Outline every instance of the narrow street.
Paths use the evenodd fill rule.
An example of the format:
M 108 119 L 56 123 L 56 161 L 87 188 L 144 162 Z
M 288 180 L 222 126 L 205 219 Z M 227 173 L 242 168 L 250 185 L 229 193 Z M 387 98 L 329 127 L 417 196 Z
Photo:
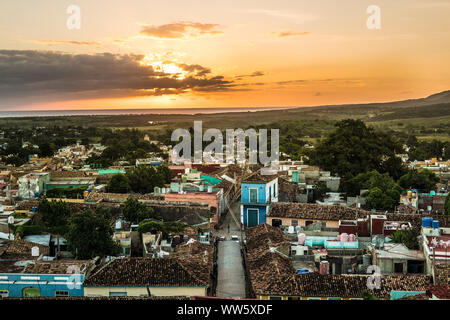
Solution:
M 218 242 L 217 251 L 217 271 L 218 273 L 216 295 L 218 297 L 238 297 L 245 298 L 246 293 L 245 280 L 245 272 L 241 252 L 241 232 L 239 227 L 235 222 L 229 212 L 228 212 L 222 225 L 215 233 L 215 236 L 219 237 L 224 236 L 226 240 Z M 239 219 L 239 206 L 237 203 L 232 207 L 237 219 Z M 230 240 L 232 235 L 238 236 L 239 242 Z M 230 230 L 228 233 L 228 227 L 229 226 Z

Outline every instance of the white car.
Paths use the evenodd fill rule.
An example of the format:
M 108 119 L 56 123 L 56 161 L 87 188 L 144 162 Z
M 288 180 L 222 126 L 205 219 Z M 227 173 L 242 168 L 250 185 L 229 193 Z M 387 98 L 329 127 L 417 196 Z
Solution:
M 236 235 L 232 235 L 231 237 L 231 241 L 234 241 L 239 242 L 239 237 Z

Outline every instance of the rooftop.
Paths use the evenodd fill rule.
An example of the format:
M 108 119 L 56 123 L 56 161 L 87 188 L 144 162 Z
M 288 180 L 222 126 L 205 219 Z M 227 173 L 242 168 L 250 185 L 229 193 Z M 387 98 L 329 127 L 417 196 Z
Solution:
M 182 287 L 204 287 L 208 286 L 185 269 L 177 259 L 145 258 L 116 258 L 94 273 L 85 281 L 84 286 L 138 286 L 140 287 L 149 285 L 151 286 Z

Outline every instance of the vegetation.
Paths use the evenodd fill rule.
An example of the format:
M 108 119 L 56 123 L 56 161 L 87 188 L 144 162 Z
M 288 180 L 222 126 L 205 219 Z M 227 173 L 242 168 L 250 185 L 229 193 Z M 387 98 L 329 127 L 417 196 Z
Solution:
M 56 234 L 64 234 L 67 230 L 67 223 L 71 215 L 71 213 L 67 203 L 60 201 L 54 201 L 56 200 L 48 201 L 45 197 L 39 201 L 37 210 L 41 217 L 41 220 L 46 231 Z
M 362 294 L 363 300 L 378 300 L 380 299 L 373 294 L 373 293 L 368 290 L 362 290 Z
M 114 193 L 120 193 L 124 194 L 125 193 L 129 193 L 131 190 L 130 182 L 128 178 L 125 174 L 115 174 L 108 183 L 106 187 L 107 192 Z
M 411 250 L 415 250 L 419 249 L 419 245 L 418 238 L 419 234 L 416 229 L 412 229 L 410 230 L 396 230 L 392 236 L 392 242 L 397 243 L 401 243 Z
M 130 191 L 143 194 L 147 193 L 151 193 L 154 191 L 154 187 L 162 187 L 171 181 L 171 172 L 167 166 L 162 165 L 155 167 L 139 166 L 127 171 L 125 175 L 121 174 L 114 175 L 106 187 L 109 192 L 126 193 Z
M 364 122 L 357 120 L 348 119 L 336 123 L 336 130 L 330 133 L 326 138 L 319 142 L 315 149 L 307 152 L 310 164 L 317 165 L 323 169 L 339 175 L 348 179 L 365 172 L 369 170 L 376 170 L 382 173 L 387 172 L 392 175 L 396 175 L 398 171 L 402 170 L 401 160 L 397 160 L 395 153 L 402 153 L 402 146 L 398 141 L 394 141 L 389 135 L 366 126 Z
M 385 210 L 392 210 L 398 203 L 401 194 L 403 190 L 388 173 L 380 174 L 376 169 L 368 172 L 359 174 L 345 183 L 344 188 L 347 194 L 352 196 L 359 195 L 360 190 L 369 190 L 362 196 L 365 196 L 367 206 L 372 209 Z
M 186 225 L 181 223 L 175 222 L 164 222 L 159 220 L 151 219 L 145 219 L 140 222 L 137 230 L 141 233 L 151 232 L 152 233 L 162 232 L 163 238 L 167 238 L 169 234 L 174 233 L 179 233 L 184 231 Z
M 80 187 L 59 188 L 56 188 L 46 191 L 46 196 L 49 198 L 59 198 L 78 199 L 83 199 L 84 195 L 84 193 L 87 188 L 86 186 L 82 186 Z
M 65 235 L 68 243 L 69 250 L 75 255 L 77 259 L 90 259 L 97 256 L 102 257 L 108 255 L 114 255 L 118 253 L 118 247 L 113 240 L 112 236 L 114 232 L 111 226 L 111 216 L 108 209 L 101 207 L 97 207 L 95 211 L 89 210 L 82 211 L 74 214 L 71 220 L 68 231 Z
M 154 212 L 153 208 L 148 207 L 136 199 L 132 198 L 128 198 L 125 203 L 125 205 L 121 212 L 126 220 L 134 223 L 138 223 L 145 219 L 160 219 L 160 216 Z
M 406 189 L 416 189 L 422 192 L 428 192 L 435 189 L 438 182 L 439 182 L 439 178 L 431 171 L 426 169 L 418 170 L 412 170 L 407 173 L 400 178 L 398 182 L 400 186 Z

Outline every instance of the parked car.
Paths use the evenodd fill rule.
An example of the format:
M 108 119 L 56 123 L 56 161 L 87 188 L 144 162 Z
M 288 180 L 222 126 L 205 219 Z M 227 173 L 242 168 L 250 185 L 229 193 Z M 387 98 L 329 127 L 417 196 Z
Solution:
M 231 237 L 231 241 L 234 241 L 239 242 L 239 237 L 236 235 L 232 235 Z
M 222 236 L 218 238 L 218 241 L 225 241 L 226 240 L 225 236 Z

